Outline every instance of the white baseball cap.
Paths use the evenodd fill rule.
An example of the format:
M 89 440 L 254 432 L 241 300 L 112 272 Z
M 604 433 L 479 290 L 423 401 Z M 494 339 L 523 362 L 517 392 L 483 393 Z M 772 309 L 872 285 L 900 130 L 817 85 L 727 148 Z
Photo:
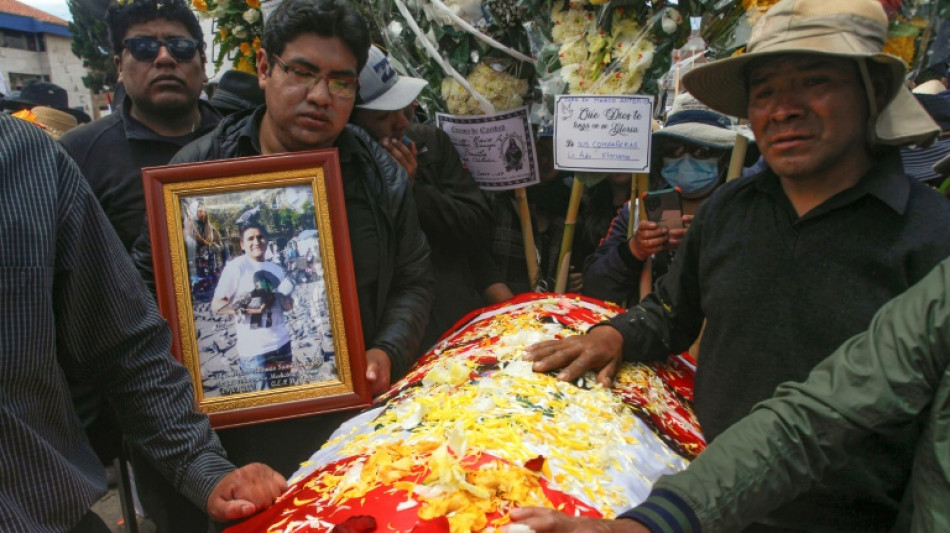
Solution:
M 403 109 L 412 103 L 419 95 L 427 82 L 423 79 L 404 76 L 400 76 L 393 67 L 385 53 L 376 46 L 370 46 L 368 60 L 361 72 L 359 78 L 360 87 L 359 92 L 361 103 L 354 107 L 362 109 L 385 111 L 391 111 Z

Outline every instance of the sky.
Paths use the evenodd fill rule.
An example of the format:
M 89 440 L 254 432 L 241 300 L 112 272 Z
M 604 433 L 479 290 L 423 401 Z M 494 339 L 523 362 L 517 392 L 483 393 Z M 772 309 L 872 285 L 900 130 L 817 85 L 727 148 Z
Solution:
M 32 7 L 36 8 L 53 15 L 71 22 L 72 18 L 66 0 L 19 0 L 19 1 Z

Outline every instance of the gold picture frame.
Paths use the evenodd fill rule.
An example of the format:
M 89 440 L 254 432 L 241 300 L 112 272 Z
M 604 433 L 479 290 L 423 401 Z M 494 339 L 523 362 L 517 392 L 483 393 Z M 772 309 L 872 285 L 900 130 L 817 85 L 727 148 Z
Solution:
M 366 365 L 338 155 L 335 149 L 146 168 L 143 175 L 159 308 L 173 331 L 173 355 L 186 366 L 192 377 L 197 408 L 208 414 L 213 427 L 222 428 L 368 406 L 371 402 L 371 390 L 365 379 Z

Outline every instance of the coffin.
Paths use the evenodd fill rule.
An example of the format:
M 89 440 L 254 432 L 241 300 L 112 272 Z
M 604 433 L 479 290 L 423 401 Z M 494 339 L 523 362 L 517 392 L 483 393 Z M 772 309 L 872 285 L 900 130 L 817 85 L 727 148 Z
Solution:
M 705 445 L 691 405 L 694 365 L 686 354 L 674 356 L 662 364 L 623 364 L 611 390 L 595 384 L 592 373 L 574 383 L 559 382 L 551 375 L 534 373 L 523 359 L 524 348 L 539 341 L 575 335 L 621 311 L 618 307 L 586 297 L 529 293 L 501 305 L 480 310 L 466 317 L 417 362 L 409 374 L 375 402 L 374 407 L 350 419 L 291 477 L 289 489 L 271 508 L 230 529 L 226 533 L 297 532 L 367 533 L 375 532 L 460 533 L 505 529 L 509 509 L 521 506 L 544 506 L 581 516 L 612 517 L 644 500 L 657 477 L 682 470 Z

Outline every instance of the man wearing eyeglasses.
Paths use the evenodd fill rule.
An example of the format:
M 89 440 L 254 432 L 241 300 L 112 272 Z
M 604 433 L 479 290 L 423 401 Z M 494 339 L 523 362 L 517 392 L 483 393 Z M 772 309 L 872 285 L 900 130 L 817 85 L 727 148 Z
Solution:
M 214 131 L 182 149 L 171 162 L 180 163 L 325 148 L 338 148 L 367 364 L 366 377 L 375 395 L 388 389 L 392 381 L 402 376 L 416 358 L 433 296 L 429 248 L 420 227 L 406 172 L 366 132 L 346 124 L 357 99 L 359 72 L 367 61 L 370 38 L 366 20 L 344 0 L 284 0 L 267 19 L 262 47 L 257 56 L 258 81 L 265 94 L 265 106 L 225 118 Z M 291 473 L 348 415 L 327 415 L 219 431 L 229 457 L 239 462 L 250 457 L 260 458 L 281 472 Z M 148 268 L 151 262 L 147 236 L 143 235 L 135 244 L 133 255 L 139 268 Z
M 141 167 L 165 165 L 183 146 L 212 130 L 221 118 L 212 107 L 199 99 L 203 83 L 207 81 L 204 71 L 205 60 L 203 34 L 196 17 L 186 2 L 179 0 L 132 0 L 110 5 L 106 14 L 117 69 L 125 94 L 112 114 L 71 131 L 59 141 L 77 163 L 125 248 L 130 250 L 141 229 L 145 214 L 144 194 L 141 179 Z M 134 450 L 132 456 L 138 491 L 147 512 L 161 530 L 184 532 L 203 529 L 207 519 L 202 511 L 181 498 L 180 505 L 166 504 L 171 499 L 179 498 L 175 490 Z M 117 452 L 119 436 L 110 410 L 101 399 L 98 391 L 76 384 L 73 392 L 88 434 L 102 460 L 108 462 Z M 183 524 L 195 524 L 193 529 Z

